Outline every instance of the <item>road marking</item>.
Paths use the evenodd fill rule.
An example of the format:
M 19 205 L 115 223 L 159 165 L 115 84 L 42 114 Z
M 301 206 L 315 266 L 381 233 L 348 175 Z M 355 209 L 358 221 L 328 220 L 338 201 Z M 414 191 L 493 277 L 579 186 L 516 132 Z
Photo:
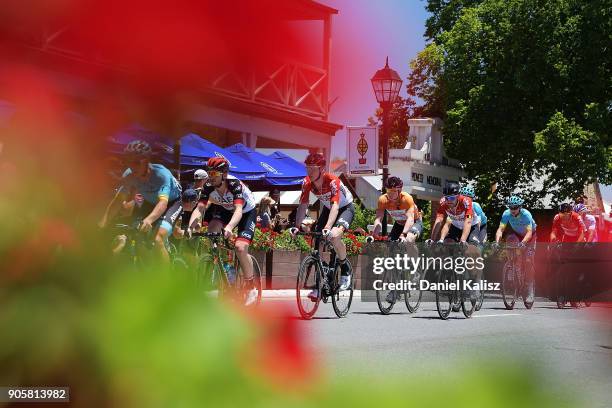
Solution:
M 495 317 L 514 316 L 519 316 L 523 314 L 515 313 L 511 313 L 509 314 L 499 314 L 481 315 L 475 315 L 471 316 L 474 318 L 483 317 Z

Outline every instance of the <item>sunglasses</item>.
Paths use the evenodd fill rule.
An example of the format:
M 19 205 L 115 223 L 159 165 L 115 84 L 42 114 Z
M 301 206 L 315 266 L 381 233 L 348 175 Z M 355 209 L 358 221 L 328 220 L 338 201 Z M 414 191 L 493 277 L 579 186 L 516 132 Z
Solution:
M 389 194 L 391 192 L 398 193 L 402 190 L 399 188 L 386 188 L 386 190 Z
M 455 202 L 457 198 L 457 195 L 448 195 L 450 196 L 445 196 L 445 200 L 451 202 Z
M 221 176 L 223 173 L 219 171 L 211 170 L 212 171 L 208 171 L 209 178 L 210 177 L 214 177 Z
M 509 209 L 512 210 L 517 210 L 521 208 L 521 206 L 510 206 Z

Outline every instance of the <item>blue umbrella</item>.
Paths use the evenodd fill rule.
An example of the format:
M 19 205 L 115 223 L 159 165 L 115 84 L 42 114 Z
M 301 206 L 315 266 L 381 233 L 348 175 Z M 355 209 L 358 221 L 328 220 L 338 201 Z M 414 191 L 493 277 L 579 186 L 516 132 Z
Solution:
M 230 152 L 254 163 L 259 165 L 266 170 L 266 180 L 269 184 L 276 185 L 291 185 L 300 184 L 306 175 L 305 167 L 302 165 L 300 169 L 284 160 L 278 160 L 272 157 L 260 153 L 239 143 L 227 148 Z

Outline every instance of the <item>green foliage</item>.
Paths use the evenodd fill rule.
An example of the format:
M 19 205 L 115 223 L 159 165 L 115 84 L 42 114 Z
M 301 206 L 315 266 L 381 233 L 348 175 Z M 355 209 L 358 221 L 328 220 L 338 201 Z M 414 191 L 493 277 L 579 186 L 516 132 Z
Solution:
M 307 252 L 310 250 L 310 246 L 303 236 L 292 237 L 288 230 L 285 230 L 280 233 L 274 235 L 274 248 L 292 251 L 296 251 Z
M 421 235 L 421 239 L 424 240 L 429 238 L 431 233 L 432 221 L 431 206 L 431 202 L 427 200 L 421 200 L 417 199 L 416 204 L 421 214 L 423 225 L 423 230 Z
M 598 179 L 603 182 L 611 182 L 610 166 L 611 156 L 609 133 L 611 119 L 612 53 L 603 51 L 609 48 L 612 25 L 612 4 L 607 0 L 582 1 L 576 0 L 552 0 L 545 2 L 534 0 L 429 0 L 427 7 L 432 14 L 427 23 L 426 37 L 431 41 L 412 63 L 408 88 L 410 96 L 424 101 L 422 106 L 414 108 L 426 114 L 440 114 L 444 121 L 445 148 L 448 155 L 460 159 L 470 177 L 478 182 L 477 190 L 491 200 L 482 204 L 496 206 L 511 192 L 520 191 L 530 205 L 538 205 L 547 193 L 552 192 L 556 199 L 564 199 L 568 191 L 581 189 L 584 183 Z M 489 198 L 487 191 L 493 183 L 497 183 L 497 193 Z M 546 187 L 565 184 L 569 178 L 573 178 L 566 188 L 550 190 Z M 533 180 L 543 178 L 545 187 L 539 189 Z M 590 156 L 594 161 L 575 171 Z M 568 123 L 560 123 L 559 111 Z M 582 142 L 568 142 L 573 136 Z M 542 139 L 549 136 L 555 139 L 549 142 Z M 571 156 L 581 159 L 572 162 Z
M 360 204 L 355 204 L 355 214 L 351 226 L 352 229 L 362 228 L 362 229 L 367 231 L 367 226 L 373 224 L 376 216 L 376 211 L 372 209 L 368 209 L 364 207 Z

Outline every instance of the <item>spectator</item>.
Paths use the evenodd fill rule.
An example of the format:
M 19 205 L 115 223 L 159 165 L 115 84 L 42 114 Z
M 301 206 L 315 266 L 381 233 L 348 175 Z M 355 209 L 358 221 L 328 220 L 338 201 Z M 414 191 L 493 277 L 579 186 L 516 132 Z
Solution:
M 280 213 L 280 191 L 277 189 L 273 189 L 275 190 L 270 191 L 269 196 L 272 200 L 270 210 L 271 217 L 274 218 Z
M 261 228 L 274 228 L 274 223 L 272 222 L 271 207 L 274 202 L 271 197 L 263 197 L 260 202 L 258 216 L 258 220 L 260 223 Z

